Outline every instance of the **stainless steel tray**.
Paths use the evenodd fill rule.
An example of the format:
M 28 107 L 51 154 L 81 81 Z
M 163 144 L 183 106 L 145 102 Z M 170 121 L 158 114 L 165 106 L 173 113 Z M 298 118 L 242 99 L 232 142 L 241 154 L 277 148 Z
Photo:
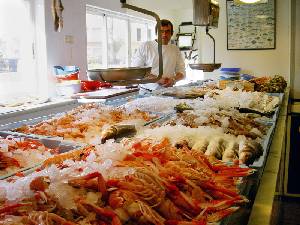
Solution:
M 8 137 L 6 136 L 11 136 L 16 138 L 20 138 L 20 137 L 24 138 L 28 138 L 40 141 L 43 144 L 48 148 L 52 148 L 53 149 L 57 148 L 59 153 L 59 154 L 71 151 L 76 150 L 85 146 L 87 146 L 85 144 L 81 144 L 69 141 L 65 141 L 59 140 L 56 138 L 49 138 L 31 134 L 23 134 L 15 132 L 5 131 L 0 131 L 0 136 L 4 138 Z M 40 163 L 33 165 L 29 167 L 21 168 L 11 173 L 1 176 L 0 175 L 0 179 L 4 179 L 12 176 L 16 174 L 17 173 L 26 171 L 39 166 L 44 162 L 42 160 Z
M 249 165 L 249 167 L 254 168 L 262 168 L 265 164 L 269 149 L 272 142 L 272 138 L 274 133 L 276 122 L 274 121 L 267 121 L 269 122 L 264 122 L 265 124 L 270 126 L 270 127 L 267 133 L 264 137 L 262 141 L 260 142 L 263 148 L 263 155 L 259 158 L 255 160 L 253 164 Z M 171 112 L 173 113 L 166 114 L 155 120 L 148 123 L 147 126 L 156 125 L 161 126 L 163 125 L 172 119 L 174 119 L 176 116 L 176 112 Z
M 45 120 L 51 119 L 54 117 L 60 116 L 60 114 L 63 115 L 63 113 L 56 113 L 58 114 L 53 114 L 25 120 L 20 121 L 16 121 L 13 123 L 1 127 L 1 124 L 0 127 L 0 133 L 2 129 L 3 132 L 10 132 L 16 134 L 22 134 L 24 133 L 14 131 L 15 129 L 25 125 L 35 125 Z M 152 123 L 165 117 L 165 114 L 156 112 L 144 111 L 151 115 L 157 117 L 152 120 L 139 124 L 138 125 L 133 123 L 133 125 L 136 125 L 136 127 L 145 126 Z M 60 141 L 64 140 L 65 142 L 69 141 L 63 138 L 63 137 L 47 135 L 27 134 L 23 134 L 29 137 L 31 137 L 41 139 L 48 139 L 53 140 Z M 122 107 L 122 105 L 118 102 L 114 102 L 114 103 L 109 105 L 118 107 Z M 122 120 L 121 122 L 115 124 L 123 124 Z
M 28 108 L 21 110 L 17 110 L 13 112 L 9 113 L 3 114 L 0 113 L 0 130 L 4 130 L 10 125 L 14 125 L 12 124 L 16 121 L 28 120 L 32 118 L 36 118 L 49 115 L 50 114 L 55 114 L 71 110 L 72 109 L 79 105 L 77 101 L 78 100 L 60 100 L 62 101 L 52 103 L 48 103 L 45 105 L 40 106 L 36 107 Z
M 25 125 L 34 125 L 38 123 L 52 118 L 61 114 L 63 113 L 55 113 L 57 114 L 52 114 L 35 117 L 22 120 L 17 120 L 13 122 L 5 124 L 0 125 L 0 131 L 10 131 Z

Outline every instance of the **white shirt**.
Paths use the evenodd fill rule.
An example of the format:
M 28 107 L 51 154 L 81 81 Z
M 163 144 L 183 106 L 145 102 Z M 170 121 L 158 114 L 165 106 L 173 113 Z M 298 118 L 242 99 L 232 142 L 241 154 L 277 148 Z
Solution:
M 131 66 L 141 67 L 142 66 L 147 66 L 152 67 L 151 74 L 155 75 L 159 75 L 159 65 L 158 44 L 155 40 L 142 43 L 132 58 Z M 175 77 L 176 73 L 181 72 L 185 77 L 185 66 L 183 58 L 179 49 L 176 45 L 172 44 L 162 45 L 163 68 L 163 77 Z

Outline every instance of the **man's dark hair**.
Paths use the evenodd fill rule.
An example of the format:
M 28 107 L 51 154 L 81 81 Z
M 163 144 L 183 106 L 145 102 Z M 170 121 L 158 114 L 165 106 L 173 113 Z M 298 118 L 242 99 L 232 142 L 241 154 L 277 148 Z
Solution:
M 171 35 L 173 35 L 174 30 L 173 29 L 173 25 L 169 20 L 163 19 L 161 21 L 161 26 L 164 27 L 170 25 L 171 27 Z M 155 29 L 156 35 L 158 31 L 157 27 L 157 24 L 156 24 Z

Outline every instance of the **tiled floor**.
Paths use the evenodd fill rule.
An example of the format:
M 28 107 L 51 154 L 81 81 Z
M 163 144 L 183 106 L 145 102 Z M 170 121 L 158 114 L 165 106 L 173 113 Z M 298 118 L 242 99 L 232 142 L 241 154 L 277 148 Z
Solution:
M 300 198 L 285 197 L 282 197 L 275 199 L 274 205 L 279 206 L 278 209 L 273 212 L 273 219 L 272 225 L 300 225 Z

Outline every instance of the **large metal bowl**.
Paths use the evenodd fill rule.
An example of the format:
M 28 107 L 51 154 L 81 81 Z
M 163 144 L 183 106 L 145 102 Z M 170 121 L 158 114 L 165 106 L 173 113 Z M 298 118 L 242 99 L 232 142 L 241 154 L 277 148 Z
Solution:
M 143 79 L 146 75 L 150 73 L 151 69 L 151 67 L 130 67 L 126 68 L 116 68 L 100 69 L 88 70 L 87 73 L 88 77 L 92 80 L 104 81 L 109 82 L 113 82 L 131 80 Z
M 194 70 L 203 70 L 203 72 L 211 72 L 215 70 L 220 68 L 221 67 L 221 63 L 213 63 L 203 64 L 199 63 L 201 64 L 189 64 L 190 68 Z

